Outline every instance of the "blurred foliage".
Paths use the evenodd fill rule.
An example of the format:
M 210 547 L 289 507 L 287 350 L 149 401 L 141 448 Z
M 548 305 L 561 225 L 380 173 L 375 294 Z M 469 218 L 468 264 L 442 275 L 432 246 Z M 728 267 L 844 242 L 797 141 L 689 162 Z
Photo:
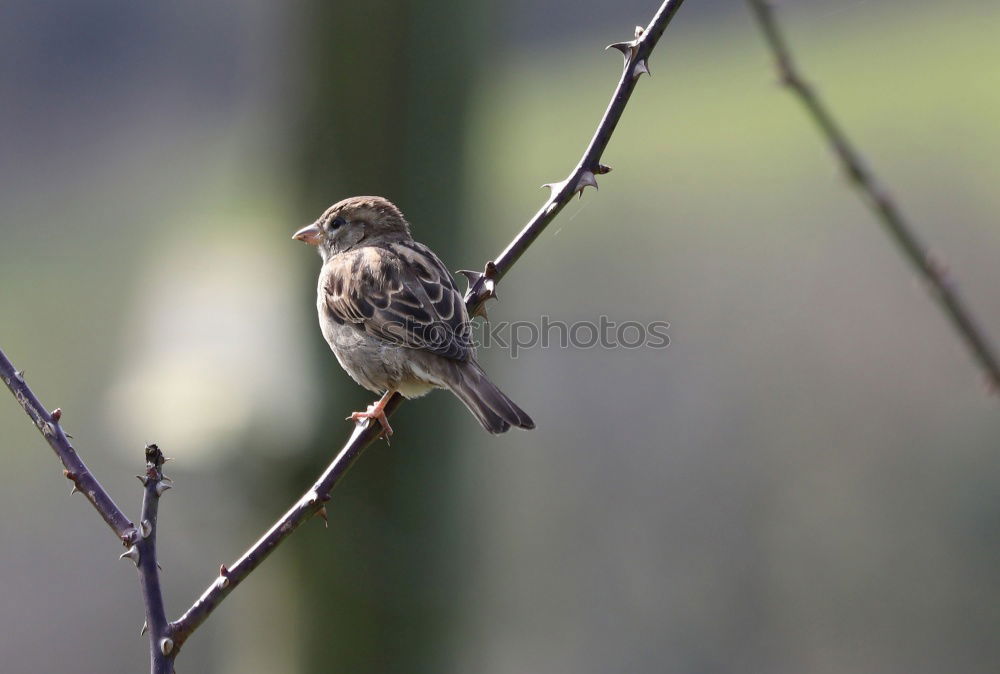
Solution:
M 997 414 L 963 348 L 854 194 L 792 97 L 775 84 L 767 53 L 742 6 L 707 13 L 688 3 L 662 42 L 604 158 L 615 170 L 565 211 L 505 280 L 492 319 L 670 320 L 672 345 L 664 351 L 527 350 L 514 360 L 500 349 L 482 354 L 486 369 L 539 423 L 536 431 L 488 439 L 456 401 L 441 392 L 403 407 L 392 447 L 374 446 L 333 496 L 329 532 L 310 524 L 236 592 L 184 651 L 182 671 L 543 671 L 994 672 L 999 662 Z M 341 371 L 315 328 L 312 297 L 319 259 L 287 236 L 342 195 L 375 191 L 395 200 L 451 268 L 475 268 L 502 247 L 545 197 L 533 186 L 563 178 L 589 137 L 618 75 L 620 58 L 598 48 L 628 35 L 628 25 L 586 25 L 585 31 L 500 51 L 492 41 L 509 12 L 535 21 L 531 8 L 428 3 L 301 4 L 280 13 L 265 3 L 208 5 L 186 2 L 176 10 L 103 10 L 110 35 L 134 35 L 138 46 L 88 52 L 102 73 L 92 84 L 60 35 L 73 18 L 33 8 L 5 50 L 36 43 L 50 58 L 5 58 L 4 152 L 0 231 L 0 342 L 48 405 L 60 405 L 86 459 L 121 503 L 139 507 L 133 471 L 144 441 L 178 446 L 190 421 L 169 405 L 146 403 L 162 382 L 140 375 L 128 421 L 112 395 L 121 378 L 168 362 L 153 345 L 196 341 L 201 354 L 233 344 L 228 367 L 207 367 L 181 380 L 226 392 L 253 385 L 249 420 L 213 447 L 186 447 L 172 471 L 179 484 L 166 496 L 161 530 L 169 613 L 175 614 L 315 477 L 348 431 L 341 417 L 372 400 Z M 948 6 L 927 2 L 783 3 L 780 13 L 802 66 L 929 244 L 947 261 L 990 335 L 1000 337 L 997 127 L 1000 12 L 965 0 Z M 6 672 L 58 671 L 84 663 L 108 671 L 139 671 L 143 647 L 106 648 L 142 623 L 132 569 L 112 565 L 117 545 L 65 484 L 47 449 L 13 403 L 0 406 L 0 437 L 7 467 L 0 477 L 0 650 Z M 215 304 L 197 294 L 215 270 L 245 289 L 246 299 Z M 217 306 L 213 335 L 200 337 L 194 318 Z M 125 56 L 148 82 L 121 75 Z M 311 421 L 286 428 L 290 406 Z M 22 92 L 27 71 L 47 87 Z M 72 60 L 72 76 L 48 77 Z

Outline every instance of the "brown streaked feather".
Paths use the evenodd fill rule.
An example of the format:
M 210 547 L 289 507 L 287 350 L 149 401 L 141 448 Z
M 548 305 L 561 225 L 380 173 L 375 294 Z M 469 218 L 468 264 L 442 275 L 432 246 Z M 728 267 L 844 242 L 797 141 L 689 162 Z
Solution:
M 473 352 L 469 319 L 460 293 L 445 266 L 429 248 L 412 240 L 384 245 L 366 246 L 335 255 L 327 261 L 323 286 L 327 307 L 335 319 L 356 325 L 370 335 L 406 347 L 425 350 L 452 359 L 462 361 L 468 360 Z

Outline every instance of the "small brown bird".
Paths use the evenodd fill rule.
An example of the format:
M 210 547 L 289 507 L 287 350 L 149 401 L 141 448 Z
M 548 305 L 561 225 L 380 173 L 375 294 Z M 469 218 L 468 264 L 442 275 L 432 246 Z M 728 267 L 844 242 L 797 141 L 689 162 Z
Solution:
M 396 206 L 382 197 L 358 196 L 335 203 L 314 223 L 297 231 L 292 238 L 316 246 L 324 262 L 318 279 L 317 304 L 321 330 L 343 369 L 362 387 L 385 395 L 365 412 L 354 412 L 348 419 L 378 419 L 386 436 L 392 433 L 383 409 L 395 391 L 408 398 L 418 397 L 437 387 L 451 390 L 490 433 L 503 433 L 513 426 L 528 429 L 535 428 L 532 419 L 493 384 L 476 361 L 469 317 L 463 299 L 446 267 L 428 247 L 413 240 L 407 220 Z

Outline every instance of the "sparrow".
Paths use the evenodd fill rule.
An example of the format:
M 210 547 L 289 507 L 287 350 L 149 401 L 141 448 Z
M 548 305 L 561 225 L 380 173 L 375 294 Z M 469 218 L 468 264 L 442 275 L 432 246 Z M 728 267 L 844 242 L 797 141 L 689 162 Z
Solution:
M 525 429 L 535 428 L 532 419 L 493 384 L 476 360 L 469 315 L 451 274 L 431 249 L 412 238 L 409 224 L 399 209 L 384 197 L 358 196 L 344 199 L 328 208 L 317 221 L 297 231 L 292 238 L 317 247 L 323 262 L 317 284 L 317 307 L 321 331 L 343 369 L 362 387 L 384 395 L 364 412 L 353 412 L 349 420 L 377 419 L 386 438 L 393 433 L 383 409 L 396 391 L 411 400 L 439 387 L 454 392 L 487 431 L 496 434 L 515 426 Z

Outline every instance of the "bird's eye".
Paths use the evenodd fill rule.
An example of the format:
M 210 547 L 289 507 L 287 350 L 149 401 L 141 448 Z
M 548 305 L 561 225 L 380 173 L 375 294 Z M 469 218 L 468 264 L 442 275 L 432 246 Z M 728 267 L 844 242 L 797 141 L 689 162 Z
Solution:
M 336 229 L 348 223 L 345 218 L 341 216 L 338 216 L 332 220 L 330 224 L 331 229 Z

